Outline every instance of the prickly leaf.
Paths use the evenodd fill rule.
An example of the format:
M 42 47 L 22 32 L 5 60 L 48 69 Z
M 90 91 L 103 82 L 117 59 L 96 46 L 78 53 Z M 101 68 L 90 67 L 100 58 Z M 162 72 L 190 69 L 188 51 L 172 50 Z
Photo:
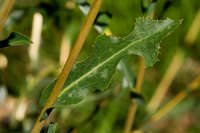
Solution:
M 108 85 L 116 69 L 116 67 L 121 58 L 125 57 L 130 53 L 141 56 L 145 59 L 146 67 L 151 66 L 156 63 L 159 51 L 159 44 L 161 40 L 172 32 L 181 22 L 179 21 L 174 21 L 169 19 L 160 21 L 155 21 L 148 18 L 139 18 L 136 23 L 134 31 L 130 35 L 125 38 L 121 39 L 116 37 L 101 35 L 96 39 L 94 51 L 93 55 L 84 61 L 75 65 L 72 70 L 66 82 L 65 83 L 63 88 L 54 105 L 54 106 L 76 104 L 82 100 L 88 95 L 97 91 L 103 91 Z M 55 82 L 49 86 L 43 93 L 41 98 L 41 102 L 44 103 L 48 97 L 55 83 Z

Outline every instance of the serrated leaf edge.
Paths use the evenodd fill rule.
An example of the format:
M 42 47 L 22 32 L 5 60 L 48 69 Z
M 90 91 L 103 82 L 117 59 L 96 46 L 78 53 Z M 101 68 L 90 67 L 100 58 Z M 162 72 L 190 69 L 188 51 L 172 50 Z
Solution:
M 111 60 L 116 56 L 132 47 L 134 45 L 155 35 L 156 34 L 160 33 L 161 32 L 165 29 L 165 27 L 163 28 L 158 32 L 155 32 L 152 34 L 148 36 L 141 39 L 137 40 L 131 44 L 117 52 L 117 53 L 114 54 L 103 62 L 98 65 L 88 72 L 80 77 L 80 78 L 74 81 L 68 86 L 62 90 L 58 97 L 61 97 L 63 93 L 64 93 L 73 86 L 83 79 L 88 76 L 92 73 L 96 71 L 99 68 Z M 179 24 L 177 24 L 177 25 L 172 31 L 171 29 L 171 32 L 167 33 L 162 39 L 166 37 L 167 36 L 176 29 L 176 27 L 178 27 Z M 100 35 L 98 38 L 102 36 L 106 36 L 104 35 Z M 168 21 L 171 19 L 168 19 L 164 21 Z M 180 25 L 181 23 L 183 21 L 180 21 Z M 151 20 L 154 21 L 156 20 Z

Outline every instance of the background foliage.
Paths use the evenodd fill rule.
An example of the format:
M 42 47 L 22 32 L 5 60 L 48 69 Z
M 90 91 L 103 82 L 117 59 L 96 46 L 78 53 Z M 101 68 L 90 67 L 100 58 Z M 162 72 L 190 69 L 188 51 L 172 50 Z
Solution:
M 84 13 L 80 9 L 78 5 L 84 2 L 92 3 L 92 0 L 31 0 L 17 0 L 14 8 L 10 15 L 0 39 L 6 38 L 13 31 L 22 33 L 30 37 L 32 29 L 33 16 L 37 11 L 42 15 L 43 19 L 42 31 L 38 65 L 32 66 L 28 51 L 30 45 L 19 46 L 0 49 L 0 65 L 3 60 L 2 55 L 7 58 L 7 66 L 0 68 L 0 133 L 26 133 L 30 131 L 34 122 L 40 111 L 39 99 L 43 89 L 57 77 L 62 67 L 59 62 L 60 58 L 60 48 L 64 37 L 68 39 L 68 45 L 72 47 L 85 17 Z M 165 74 L 174 56 L 178 51 L 182 51 L 184 58 L 183 62 L 165 97 L 161 105 L 162 106 L 184 89 L 200 73 L 200 35 L 199 32 L 195 40 L 192 44 L 188 44 L 185 40 L 187 34 L 200 8 L 200 1 L 196 0 L 156 0 L 155 19 L 164 19 L 169 18 L 175 20 L 183 19 L 182 25 L 171 35 L 161 42 L 161 47 L 159 57 L 159 61 L 153 67 L 146 69 L 144 82 L 142 88 L 142 95 L 145 101 L 145 104 L 139 104 L 133 129 L 141 129 L 145 124 L 148 128 L 148 132 L 159 133 L 174 133 L 200 133 L 199 120 L 200 116 L 199 91 L 192 92 L 182 101 L 157 123 L 152 123 L 146 124 L 146 119 L 152 114 L 148 114 L 146 110 L 146 104 L 149 102 L 162 78 Z M 94 96 L 92 95 L 79 104 L 57 109 L 51 117 L 52 120 L 57 123 L 57 128 L 56 132 L 61 133 L 71 132 L 88 133 L 120 133 L 123 131 L 126 118 L 131 99 L 129 91 L 131 88 L 128 86 L 124 87 L 124 76 L 118 68 L 107 90 L 103 93 L 98 93 Z M 121 38 L 127 36 L 135 26 L 136 18 L 149 15 L 147 13 L 148 1 L 142 0 L 105 0 L 100 11 L 105 13 L 110 17 L 101 20 L 108 25 L 102 25 L 101 21 L 95 24 L 107 27 L 111 30 L 112 34 Z M 94 41 L 99 34 L 97 30 L 93 28 L 78 58 L 77 63 L 91 55 L 94 45 Z M 124 61 L 130 66 L 133 80 L 136 80 L 136 74 L 138 73 L 139 61 L 137 56 L 130 56 Z M 25 110 L 22 118 L 16 117 L 20 115 L 19 111 Z M 46 133 L 48 129 L 44 129 L 42 132 Z M 0 7 L 4 1 L 0 0 Z

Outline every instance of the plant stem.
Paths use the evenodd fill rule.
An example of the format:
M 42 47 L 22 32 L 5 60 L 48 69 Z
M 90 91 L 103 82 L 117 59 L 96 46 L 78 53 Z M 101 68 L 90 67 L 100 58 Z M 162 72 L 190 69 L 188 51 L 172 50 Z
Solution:
M 55 85 L 47 101 L 38 118 L 31 132 L 32 133 L 39 133 L 44 125 L 46 118 L 45 120 L 41 120 L 42 117 L 46 110 L 53 105 L 57 98 L 68 76 L 70 71 L 71 71 L 72 67 L 76 60 L 81 50 L 86 39 L 93 24 L 99 10 L 102 4 L 103 0 L 94 0 L 90 11 L 84 23 L 76 41 L 71 53 L 70 54 L 68 59 L 65 64 L 63 69 L 57 80 Z
M 173 108 L 181 101 L 183 100 L 181 99 L 184 99 L 186 95 L 186 92 L 184 91 L 182 91 L 176 96 L 168 103 L 166 105 L 153 115 L 150 121 L 154 123 L 155 122 L 159 120 L 164 116 Z
M 14 6 L 15 2 L 15 0 L 5 0 L 5 1 L 0 11 L 0 37 L 1 35 L 1 34 L 5 25 L 6 21 L 7 20 L 10 13 Z
M 62 40 L 60 50 L 60 66 L 63 67 L 69 55 L 70 51 L 71 47 L 70 49 L 71 45 L 70 42 L 71 44 L 69 37 L 68 36 L 64 34 L 62 38 Z
M 125 126 L 124 133 L 130 133 L 131 131 L 132 125 L 135 118 L 136 111 L 137 109 L 137 105 L 132 102 L 131 101 L 131 105 L 130 105 L 126 121 Z M 140 57 L 139 60 L 140 58 L 140 64 L 139 71 L 137 77 L 136 88 L 134 89 L 136 92 L 140 92 L 142 86 L 143 80 L 145 69 L 145 64 L 144 59 Z
M 189 90 L 192 91 L 199 87 L 200 85 L 200 75 L 198 76 L 196 77 L 198 78 L 194 78 L 196 79 L 192 81 L 188 86 Z
M 33 42 L 33 44 L 29 46 L 29 51 L 28 51 L 29 53 L 31 65 L 31 67 L 35 69 L 36 68 L 37 70 L 38 66 L 39 54 L 40 44 L 42 31 L 43 19 L 42 15 L 39 13 L 35 13 L 33 16 L 32 26 L 31 39 Z
M 200 22 L 199 24 L 200 18 L 200 9 L 199 9 L 196 15 L 190 28 L 189 29 L 189 30 L 185 38 L 185 42 L 189 45 L 192 45 L 195 41 L 197 37 L 200 30 Z
M 145 62 L 143 58 L 141 57 L 139 58 L 140 62 L 139 73 L 138 73 L 136 85 L 135 91 L 138 92 L 142 91 L 141 90 L 141 88 L 143 83 L 145 68 Z
M 171 110 L 186 97 L 188 93 L 188 92 L 184 90 L 180 92 L 171 100 L 163 107 L 157 112 L 153 115 L 147 123 L 154 123 L 158 121 L 162 118 L 167 115 L 168 111 L 169 113 L 170 111 Z M 197 89 L 200 85 L 200 75 L 196 77 L 191 83 L 187 85 L 187 88 L 189 88 L 189 92 L 190 92 Z M 142 127 L 140 130 L 136 130 L 140 133 L 143 133 L 144 131 L 144 130 Z M 132 131 L 132 133 L 137 133 L 136 131 Z M 145 127 L 144 125 L 143 127 Z
M 129 133 L 131 132 L 131 128 L 133 124 L 133 120 L 134 121 L 137 108 L 137 105 L 132 102 L 131 101 L 131 105 L 130 105 L 126 121 L 125 126 L 124 133 Z M 141 90 L 142 84 L 144 79 L 145 65 L 144 59 L 140 57 L 140 63 L 139 72 L 137 76 L 136 89 L 133 89 L 137 92 L 140 92 Z M 152 12 L 149 17 L 152 19 L 154 18 L 155 14 L 156 7 L 155 9 L 155 6 Z M 148 2 L 152 2 L 151 0 Z
M 160 105 L 160 104 L 162 101 L 168 90 L 170 85 L 175 77 L 176 74 L 181 66 L 183 61 L 183 57 L 181 52 L 177 52 L 179 53 L 176 53 L 166 72 L 166 73 L 158 86 L 158 89 L 157 87 L 156 91 L 150 101 L 148 105 L 147 106 L 147 110 L 151 111 L 149 112 L 154 112 Z
M 153 115 L 150 121 L 153 122 L 155 122 L 161 119 L 162 118 L 171 110 L 186 97 L 188 93 L 188 92 L 184 90 L 180 92 L 169 102 L 157 112 Z M 196 89 L 200 84 L 200 75 L 188 85 L 189 91 L 192 91 Z

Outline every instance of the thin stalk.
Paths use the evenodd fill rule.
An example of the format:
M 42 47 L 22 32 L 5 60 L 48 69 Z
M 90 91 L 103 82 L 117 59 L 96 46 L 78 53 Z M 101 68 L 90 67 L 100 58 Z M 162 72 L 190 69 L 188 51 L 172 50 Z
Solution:
M 33 15 L 32 28 L 31 39 L 33 42 L 33 44 L 29 46 L 29 52 L 28 50 L 29 54 L 32 68 L 36 68 L 38 67 L 38 63 L 39 53 L 40 45 L 42 30 L 43 18 L 41 14 L 40 13 L 36 13 Z
M 32 133 L 39 133 L 44 125 L 46 118 L 45 120 L 41 120 L 42 117 L 46 110 L 53 105 L 57 98 L 68 76 L 70 71 L 71 71 L 72 67 L 76 60 L 76 59 L 78 56 L 88 35 L 96 17 L 99 10 L 102 4 L 103 0 L 95 0 L 92 5 L 91 9 L 84 23 L 76 41 L 71 53 L 70 54 L 68 59 L 65 64 L 63 69 L 57 80 L 55 85 L 47 101 L 38 118 L 31 132 Z
M 164 76 L 157 88 L 156 91 L 150 101 L 148 105 L 147 106 L 147 110 L 151 111 L 149 112 L 154 112 L 160 105 L 160 104 L 164 98 L 172 82 L 175 77 L 176 74 L 180 68 L 182 64 L 183 60 L 183 56 L 181 52 L 177 52 L 173 58 L 173 59 Z
M 131 131 L 132 126 L 135 119 L 135 116 L 137 108 L 137 104 L 134 104 L 132 101 L 130 106 L 125 124 L 124 133 L 130 133 Z M 139 72 L 137 76 L 136 88 L 134 89 L 135 91 L 140 93 L 142 86 L 144 78 L 145 68 L 145 64 L 144 59 L 140 57 L 140 63 Z M 156 7 L 155 9 L 155 6 L 152 12 L 149 17 L 152 19 L 154 18 L 155 14 Z M 152 2 L 151 0 L 150 2 Z
M 200 75 L 198 76 L 196 77 L 198 78 L 194 78 L 196 79 L 192 81 L 188 86 L 189 90 L 192 91 L 199 87 L 200 85 Z
M 200 18 L 200 9 L 199 9 L 196 15 L 190 28 L 187 34 L 186 33 L 185 41 L 188 45 L 192 45 L 195 41 L 197 37 L 200 30 L 200 22 L 199 24 Z
M 27 113 L 28 104 L 27 100 L 28 102 L 26 95 L 25 97 L 24 95 L 19 98 L 21 99 L 17 99 L 17 104 L 15 110 L 14 116 L 16 120 L 20 121 L 24 120 L 25 117 Z
M 63 67 L 70 53 L 70 48 L 71 44 L 70 46 L 70 40 L 67 35 L 63 35 L 60 49 L 60 66 Z
M 5 70 L 5 68 L 6 68 L 8 64 L 8 60 L 6 56 L 7 55 L 5 55 L 2 53 L 0 53 L 0 70 Z
M 184 91 L 182 91 L 176 96 L 168 103 L 156 113 L 153 115 L 150 121 L 154 123 L 155 122 L 159 120 L 164 116 L 181 101 L 186 97 L 186 92 Z
M 133 121 L 134 121 L 137 108 L 137 105 L 132 102 L 131 101 L 131 105 L 130 105 L 126 121 L 125 126 L 124 133 L 129 133 L 131 132 L 132 124 L 133 126 Z M 140 57 L 140 64 L 139 71 L 137 77 L 136 88 L 134 89 L 136 92 L 140 92 L 142 85 L 144 76 L 145 68 L 145 64 L 144 59 Z
M 15 2 L 15 0 L 5 0 L 5 1 L 0 11 L 0 37 L 1 35 L 1 34 L 5 25 L 6 21 L 7 20 L 10 13 L 14 6 Z
M 154 123 L 160 120 L 165 116 L 178 104 L 188 95 L 188 93 L 192 91 L 197 89 L 200 85 L 200 75 L 196 77 L 191 83 L 187 85 L 187 88 L 189 88 L 189 92 L 188 92 L 184 90 L 180 92 L 170 101 L 163 107 L 157 112 L 152 116 L 148 122 L 149 123 Z M 144 131 L 145 130 L 142 129 L 138 130 L 132 131 L 132 133 L 143 133 Z
M 139 72 L 137 76 L 136 87 L 134 90 L 139 93 L 141 90 L 143 82 L 145 70 L 145 62 L 143 58 L 141 57 L 139 58 L 140 62 Z
M 159 120 L 165 116 L 166 116 L 167 113 L 171 110 L 179 103 L 188 95 L 188 92 L 184 90 L 180 92 L 169 102 L 157 112 L 153 115 L 150 121 L 153 122 L 155 122 Z M 200 84 L 200 75 L 188 85 L 189 91 L 192 91 L 196 89 Z

